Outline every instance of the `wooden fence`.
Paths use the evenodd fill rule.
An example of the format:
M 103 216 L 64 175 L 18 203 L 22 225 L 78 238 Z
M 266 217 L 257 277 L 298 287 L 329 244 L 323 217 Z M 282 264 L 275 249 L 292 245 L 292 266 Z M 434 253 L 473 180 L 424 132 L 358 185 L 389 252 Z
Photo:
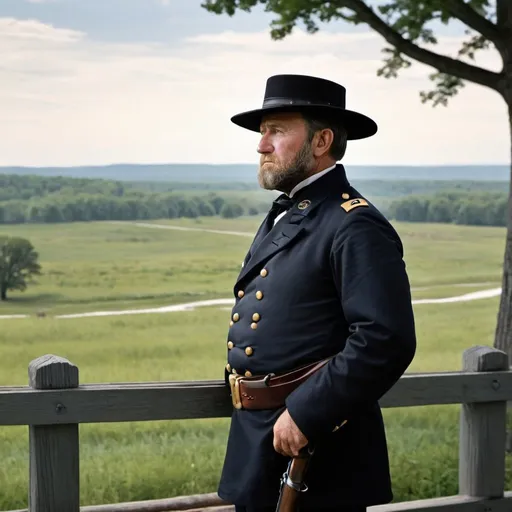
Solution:
M 79 466 L 79 423 L 143 421 L 228 417 L 231 413 L 231 399 L 222 381 L 200 381 L 79 385 L 78 368 L 65 359 L 47 354 L 29 363 L 29 387 L 0 387 L 0 425 L 28 425 L 30 458 L 29 481 L 29 512 L 161 512 L 173 510 L 193 510 L 230 511 L 235 508 L 224 503 L 215 494 L 122 504 L 80 507 Z M 459 495 L 370 507 L 367 512 L 433 512 L 512 512 L 512 492 L 505 492 L 506 417 L 507 402 L 512 400 L 512 374 L 506 354 L 490 347 L 476 346 L 464 352 L 462 372 L 415 374 L 405 374 L 381 400 L 382 407 L 388 408 L 445 404 L 461 404 L 459 462 Z

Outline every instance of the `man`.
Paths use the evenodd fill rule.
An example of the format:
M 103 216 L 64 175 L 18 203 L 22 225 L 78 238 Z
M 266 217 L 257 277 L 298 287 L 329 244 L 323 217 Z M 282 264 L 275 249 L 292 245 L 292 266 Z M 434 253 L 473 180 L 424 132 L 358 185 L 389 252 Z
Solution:
M 300 495 L 300 511 L 336 510 L 346 512 L 361 512 L 369 506 L 392 501 L 392 493 L 385 433 L 378 401 L 397 381 L 415 356 L 416 338 L 410 291 L 400 238 L 380 212 L 349 184 L 343 165 L 335 163 L 343 158 L 348 140 L 361 139 L 375 134 L 378 128 L 372 119 L 345 108 L 345 87 L 327 80 L 301 75 L 277 75 L 268 79 L 262 108 L 233 116 L 233 123 L 261 134 L 258 150 L 261 156 L 258 180 L 263 188 L 282 192 L 255 237 L 234 287 L 235 300 L 227 340 L 226 381 L 230 387 L 234 407 L 224 465 L 218 491 L 220 497 L 236 506 L 237 512 L 274 511 L 279 497 L 280 480 L 290 460 L 306 447 L 315 449 L 306 474 L 307 490 Z

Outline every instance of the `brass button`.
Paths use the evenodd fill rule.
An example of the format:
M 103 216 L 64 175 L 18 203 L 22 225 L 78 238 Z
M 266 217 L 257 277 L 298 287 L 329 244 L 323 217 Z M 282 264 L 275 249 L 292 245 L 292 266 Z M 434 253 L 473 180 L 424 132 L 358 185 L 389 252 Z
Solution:
M 229 372 L 231 372 L 231 367 L 229 363 L 226 365 L 226 370 Z
M 252 317 L 253 321 L 257 322 L 258 321 L 259 321 L 261 317 L 260 316 L 258 313 L 254 313 Z
M 230 321 L 229 325 L 231 328 L 234 324 L 234 322 L 232 321 Z
M 258 324 L 254 322 L 252 324 L 251 322 L 251 327 L 254 331 L 256 329 Z
M 245 377 L 252 377 L 252 373 L 250 371 L 246 371 L 245 373 Z
M 233 321 L 236 322 L 239 320 L 240 316 L 238 313 L 235 313 L 233 316 Z
M 262 269 L 260 272 L 260 276 L 262 277 L 266 277 L 268 274 L 268 273 L 267 269 Z
M 251 356 L 253 354 L 253 350 L 252 347 L 247 347 L 245 350 L 245 352 L 247 356 Z
M 238 293 L 238 297 L 241 298 L 245 295 L 244 291 L 243 290 L 239 290 Z
M 232 349 L 234 347 L 234 343 L 231 341 L 229 341 L 227 345 L 228 347 L 228 349 Z
M 350 195 L 347 193 L 343 193 L 342 196 L 343 199 L 349 199 Z
M 257 291 L 256 293 L 256 297 L 259 301 L 260 300 L 263 298 L 263 293 L 261 291 Z

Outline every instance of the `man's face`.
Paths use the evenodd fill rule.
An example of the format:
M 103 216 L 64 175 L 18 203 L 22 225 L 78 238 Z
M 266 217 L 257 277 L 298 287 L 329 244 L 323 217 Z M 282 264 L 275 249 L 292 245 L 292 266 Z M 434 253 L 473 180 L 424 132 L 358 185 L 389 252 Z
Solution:
M 263 119 L 260 127 L 261 131 L 261 139 L 257 149 L 261 156 L 258 177 L 259 185 L 266 189 L 289 193 L 295 185 L 309 176 L 314 167 L 315 162 L 313 157 L 311 145 L 308 140 L 308 131 L 304 119 L 298 113 L 280 113 L 267 116 Z

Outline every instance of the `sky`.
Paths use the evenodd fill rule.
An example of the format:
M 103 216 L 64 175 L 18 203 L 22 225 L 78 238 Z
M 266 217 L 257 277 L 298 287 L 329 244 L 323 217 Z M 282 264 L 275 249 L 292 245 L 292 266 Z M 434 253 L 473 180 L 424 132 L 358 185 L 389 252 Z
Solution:
M 210 13 L 200 6 L 203 0 L 0 0 L 0 116 L 0 165 L 47 166 L 98 165 L 124 163 L 257 163 L 259 134 L 238 127 L 229 120 L 234 114 L 261 107 L 267 77 L 275 74 L 294 73 L 319 76 L 342 84 L 347 90 L 347 107 L 372 117 L 380 128 L 372 138 L 350 142 L 343 162 L 349 165 L 404 165 L 507 164 L 510 158 L 510 139 L 506 106 L 502 98 L 491 89 L 468 83 L 446 108 L 421 103 L 419 92 L 433 87 L 427 76 L 435 70 L 417 62 L 394 80 L 376 76 L 382 61 L 383 38 L 363 26 L 354 27 L 344 22 L 325 24 L 314 36 L 299 27 L 283 41 L 272 41 L 268 26 L 274 16 L 259 9 L 232 17 Z M 436 51 L 454 56 L 461 43 L 462 27 L 453 25 L 443 30 Z M 475 63 L 490 70 L 500 71 L 499 57 L 494 50 L 482 52 Z

